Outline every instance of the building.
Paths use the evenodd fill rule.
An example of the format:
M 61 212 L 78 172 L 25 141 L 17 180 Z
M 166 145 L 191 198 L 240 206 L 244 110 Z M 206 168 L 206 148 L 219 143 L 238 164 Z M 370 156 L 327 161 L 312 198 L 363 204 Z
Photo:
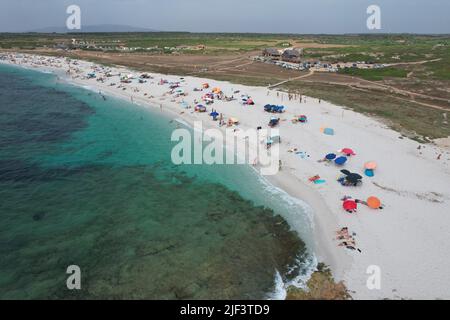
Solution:
M 283 52 L 282 56 L 281 56 L 283 61 L 292 62 L 299 62 L 300 60 L 301 52 L 298 50 L 292 49 L 288 49 Z
M 267 48 L 263 50 L 262 55 L 266 57 L 279 58 L 280 58 L 281 54 L 279 50 L 275 48 Z

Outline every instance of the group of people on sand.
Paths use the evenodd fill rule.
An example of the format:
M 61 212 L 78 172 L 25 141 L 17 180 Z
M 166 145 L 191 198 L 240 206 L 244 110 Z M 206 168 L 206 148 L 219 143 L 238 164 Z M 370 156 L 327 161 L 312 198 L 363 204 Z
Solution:
M 337 246 L 342 246 L 350 250 L 354 250 L 359 252 L 363 252 L 358 248 L 356 246 L 356 242 L 355 238 L 357 234 L 353 232 L 350 234 L 348 227 L 344 227 L 337 231 L 336 232 L 336 240 L 340 241 L 339 245 Z

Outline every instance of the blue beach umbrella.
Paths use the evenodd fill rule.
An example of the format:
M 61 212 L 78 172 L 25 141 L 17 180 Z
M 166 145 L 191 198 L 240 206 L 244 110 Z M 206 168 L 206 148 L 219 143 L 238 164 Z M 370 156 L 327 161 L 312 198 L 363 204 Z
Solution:
M 332 160 L 336 158 L 336 154 L 332 153 L 328 154 L 324 157 L 328 160 Z
M 336 162 L 334 163 L 338 165 L 342 165 L 347 161 L 347 157 L 343 156 L 339 157 L 334 160 Z
M 327 135 L 334 135 L 334 129 L 330 128 L 324 128 L 323 133 Z
M 374 171 L 371 169 L 366 169 L 365 171 L 365 175 L 369 177 L 373 177 L 374 175 Z
M 216 117 L 220 114 L 218 112 L 214 111 L 210 113 L 210 116 L 215 117 Z

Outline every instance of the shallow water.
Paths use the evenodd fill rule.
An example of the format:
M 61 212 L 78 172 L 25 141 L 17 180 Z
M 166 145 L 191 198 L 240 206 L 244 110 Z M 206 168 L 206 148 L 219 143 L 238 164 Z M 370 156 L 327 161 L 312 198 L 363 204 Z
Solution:
M 300 205 L 286 202 L 282 195 L 272 192 L 248 166 L 209 166 L 205 165 L 175 166 L 170 162 L 170 152 L 174 144 L 169 139 L 175 124 L 158 112 L 108 97 L 106 101 L 94 92 L 62 83 L 52 75 L 0 65 L 0 298 L 79 298 L 192 299 L 265 298 L 274 288 L 277 269 L 285 282 L 303 271 L 298 266 L 308 255 L 303 242 L 279 214 L 287 217 L 298 216 L 304 225 L 307 219 Z M 69 291 L 66 287 L 66 267 L 73 264 L 80 266 L 82 274 L 82 290 Z

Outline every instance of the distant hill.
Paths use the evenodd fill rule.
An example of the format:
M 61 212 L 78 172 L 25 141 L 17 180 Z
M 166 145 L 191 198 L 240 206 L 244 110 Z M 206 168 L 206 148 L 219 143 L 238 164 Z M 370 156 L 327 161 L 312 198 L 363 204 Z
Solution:
M 160 31 L 148 28 L 135 27 L 124 25 L 118 25 L 107 24 L 103 25 L 82 26 L 81 30 L 69 30 L 65 27 L 49 27 L 31 30 L 30 32 L 39 33 L 107 33 L 114 32 L 118 33 L 125 32 L 158 32 Z

